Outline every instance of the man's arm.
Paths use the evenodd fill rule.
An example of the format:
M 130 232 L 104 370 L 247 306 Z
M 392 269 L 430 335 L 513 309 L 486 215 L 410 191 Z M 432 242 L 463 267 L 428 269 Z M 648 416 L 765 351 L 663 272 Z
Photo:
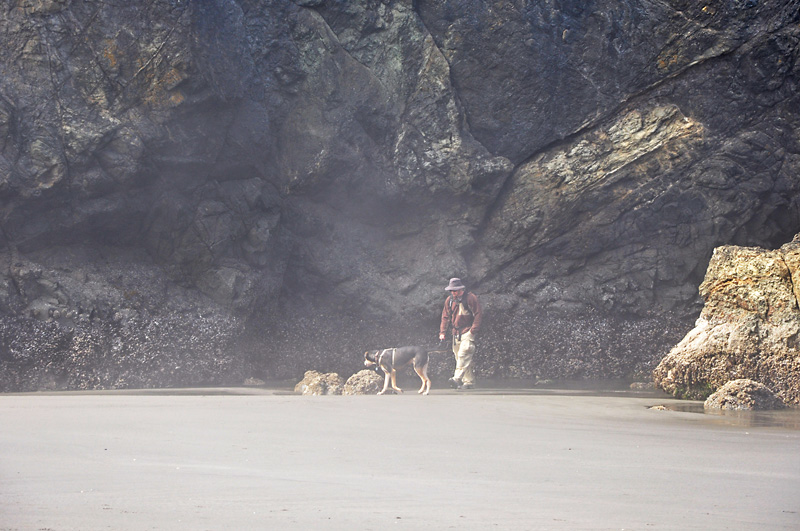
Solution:
M 470 296 L 468 303 L 473 303 L 470 306 L 470 310 L 473 314 L 473 322 L 469 332 L 474 336 L 472 337 L 477 337 L 477 333 L 479 332 L 482 320 L 482 308 L 478 299 L 473 293 L 471 298 Z
M 440 340 L 442 337 L 442 335 L 446 335 L 448 329 L 450 325 L 450 319 L 448 313 L 447 302 L 446 300 L 443 308 L 440 325 Z

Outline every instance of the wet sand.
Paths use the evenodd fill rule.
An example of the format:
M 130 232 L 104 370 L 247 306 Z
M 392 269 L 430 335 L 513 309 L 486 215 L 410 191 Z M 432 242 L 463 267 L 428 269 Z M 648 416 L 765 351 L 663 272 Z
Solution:
M 647 409 L 657 404 L 688 406 L 684 403 L 654 396 L 490 389 L 466 393 L 434 389 L 431 395 L 306 397 L 261 389 L 231 389 L 141 393 L 109 392 L 0 395 L 0 530 L 63 530 L 450 529 L 588 529 L 754 529 L 799 529 L 800 521 L 800 410 L 779 417 L 715 416 L 686 411 Z

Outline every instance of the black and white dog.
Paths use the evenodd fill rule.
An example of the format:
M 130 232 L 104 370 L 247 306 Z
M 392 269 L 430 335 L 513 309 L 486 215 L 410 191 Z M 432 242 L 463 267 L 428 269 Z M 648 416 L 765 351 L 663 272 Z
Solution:
M 380 367 L 385 374 L 384 388 L 377 394 L 381 395 L 387 392 L 391 381 L 391 388 L 399 393 L 403 392 L 396 384 L 396 371 L 412 363 L 415 371 L 423 382 L 418 392 L 427 396 L 430 390 L 431 382 L 427 375 L 429 354 L 425 348 L 417 346 L 405 346 L 407 347 L 390 348 L 381 350 L 365 352 L 365 367 Z

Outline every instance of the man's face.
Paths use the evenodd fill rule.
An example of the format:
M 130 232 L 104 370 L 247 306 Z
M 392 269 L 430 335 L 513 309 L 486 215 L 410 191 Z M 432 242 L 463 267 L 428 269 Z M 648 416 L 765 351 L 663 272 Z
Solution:
M 454 299 L 455 298 L 459 298 L 463 296 L 464 292 L 463 288 L 462 290 L 454 290 L 451 292 Z

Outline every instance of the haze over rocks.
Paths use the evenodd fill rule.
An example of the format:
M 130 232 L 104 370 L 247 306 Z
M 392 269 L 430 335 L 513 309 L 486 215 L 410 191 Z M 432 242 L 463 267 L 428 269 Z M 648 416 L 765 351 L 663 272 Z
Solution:
M 799 4 L 792 2 L 579 1 L 553 2 L 263 0 L 131 1 L 12 0 L 0 7 L 0 253 L 0 385 L 7 390 L 242 383 L 245 377 L 299 379 L 307 369 L 353 375 L 365 349 L 435 342 L 447 278 L 461 276 L 485 304 L 486 323 L 478 354 L 481 376 L 529 378 L 621 377 L 648 374 L 689 328 L 701 309 L 697 291 L 713 249 L 726 244 L 774 248 L 791 239 L 800 226 Z

